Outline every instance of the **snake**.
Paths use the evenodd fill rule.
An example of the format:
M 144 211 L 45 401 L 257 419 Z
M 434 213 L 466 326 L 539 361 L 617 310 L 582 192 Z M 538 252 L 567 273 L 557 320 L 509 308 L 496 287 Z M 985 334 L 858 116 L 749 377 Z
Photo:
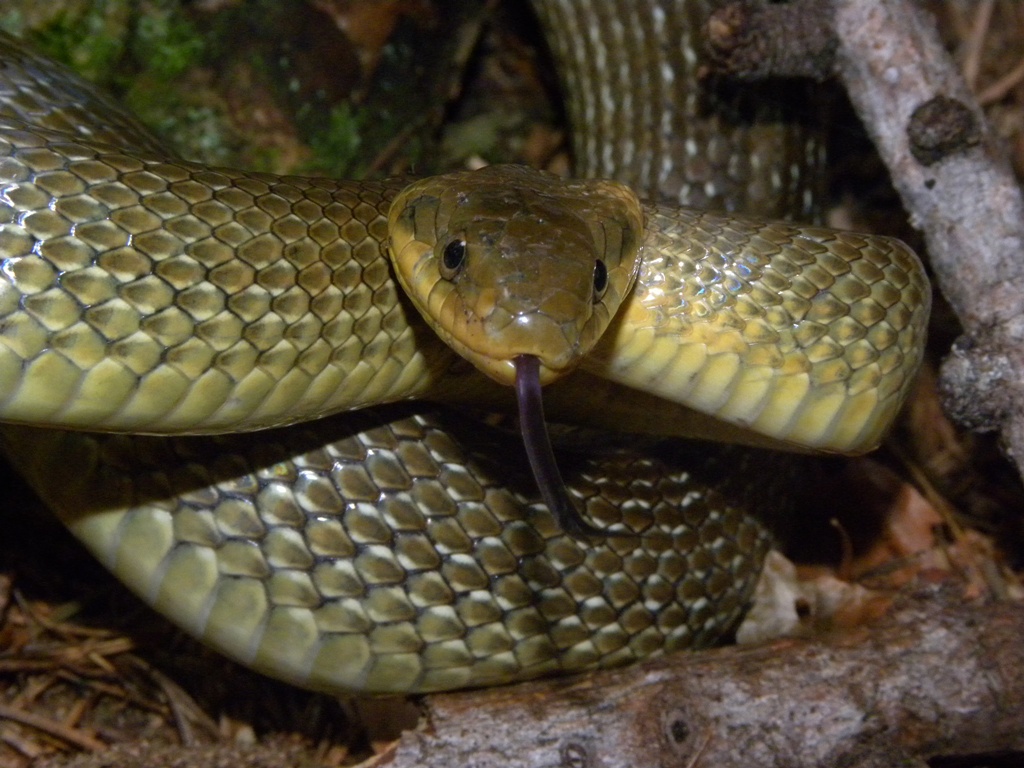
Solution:
M 919 258 L 899 240 L 680 205 L 731 200 L 737 186 L 757 197 L 782 176 L 751 149 L 719 175 L 679 174 L 668 158 L 681 152 L 694 165 L 695 132 L 723 128 L 691 99 L 665 118 L 662 134 L 608 114 L 610 96 L 640 78 L 660 100 L 660 77 L 694 69 L 688 30 L 668 67 L 631 30 L 693 29 L 694 8 L 666 2 L 589 4 L 581 0 L 535 2 L 570 91 L 592 93 L 571 103 L 584 172 L 602 175 L 602 162 L 631 167 L 626 180 L 570 180 L 517 166 L 496 166 L 417 180 L 345 181 L 210 168 L 180 159 L 100 91 L 6 35 L 0 41 L 0 437 L 5 453 L 54 512 L 109 569 L 152 606 L 211 647 L 257 670 L 309 689 L 360 694 L 415 693 L 494 685 L 624 664 L 677 649 L 716 644 L 742 617 L 772 538 L 765 521 L 786 511 L 779 498 L 787 457 L 759 446 L 857 454 L 876 446 L 905 399 L 922 355 L 931 292 Z M 475 414 L 517 407 L 527 446 Z M 713 451 L 685 439 L 708 431 L 740 446 Z M 541 409 L 557 420 L 586 425 L 551 439 Z M 594 68 L 603 51 L 634 63 Z M 788 197 L 804 202 L 794 165 Z M 646 199 L 672 186 L 670 176 L 684 181 L 659 202 Z M 762 129 L 742 128 L 740 144 Z

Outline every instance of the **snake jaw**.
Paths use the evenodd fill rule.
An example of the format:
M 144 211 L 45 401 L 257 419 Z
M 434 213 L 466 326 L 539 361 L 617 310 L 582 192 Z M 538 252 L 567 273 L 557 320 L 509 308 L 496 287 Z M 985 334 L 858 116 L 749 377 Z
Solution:
M 580 358 L 568 345 L 558 354 L 552 354 L 549 348 L 537 349 L 544 346 L 529 336 L 551 339 L 552 334 L 538 334 L 536 329 L 526 329 L 520 342 L 514 352 L 493 348 L 494 344 L 488 344 L 488 329 L 482 327 L 478 333 L 464 333 L 459 337 L 440 328 L 435 331 L 455 352 L 468 361 L 478 370 L 502 386 L 516 386 L 518 370 L 517 360 L 524 357 L 532 358 L 536 363 L 539 386 L 546 386 L 569 374 L 579 366 Z M 540 317 L 541 322 L 547 318 Z
M 540 375 L 540 361 L 536 356 L 524 354 L 516 357 L 513 361 L 515 369 L 515 386 L 520 424 L 527 457 L 541 496 L 563 531 L 573 537 L 592 536 L 607 537 L 609 533 L 593 526 L 583 518 L 579 510 L 569 495 L 557 465 L 549 437 L 543 410 Z
M 495 357 L 465 347 L 452 340 L 449 345 L 472 363 L 475 367 L 500 385 L 514 387 L 518 391 L 521 369 L 520 361 L 527 358 L 532 359 L 538 388 L 542 388 L 561 379 L 578 368 L 580 359 L 572 357 L 565 360 L 551 356 L 543 356 L 531 350 L 523 349 L 507 356 Z

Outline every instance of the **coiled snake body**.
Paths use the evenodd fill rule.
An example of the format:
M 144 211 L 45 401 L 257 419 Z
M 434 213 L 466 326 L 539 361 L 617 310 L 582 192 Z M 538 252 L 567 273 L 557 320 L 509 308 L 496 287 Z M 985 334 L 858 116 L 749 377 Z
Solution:
M 898 241 L 642 203 L 629 188 L 613 182 L 565 182 L 514 167 L 419 182 L 338 182 L 209 169 L 175 159 L 113 105 L 65 72 L 4 39 L 0 59 L 0 408 L 5 450 L 46 501 L 107 566 L 162 612 L 208 643 L 251 666 L 300 685 L 332 691 L 409 692 L 486 685 L 625 662 L 667 650 L 713 643 L 741 614 L 770 539 L 755 515 L 773 496 L 750 487 L 745 474 L 773 459 L 737 451 L 698 461 L 688 444 L 669 443 L 650 455 L 610 448 L 593 456 L 561 455 L 560 466 L 587 521 L 618 535 L 598 539 L 567 535 L 537 495 L 518 448 L 466 417 L 402 404 L 343 416 L 338 411 L 414 398 L 500 403 L 507 391 L 466 364 L 438 334 L 495 381 L 510 383 L 517 358 L 537 360 L 542 381 L 554 380 L 546 400 L 560 412 L 601 425 L 630 412 L 631 428 L 682 435 L 720 419 L 728 436 L 846 452 L 872 448 L 902 402 L 921 354 L 929 290 L 916 257 Z M 553 30 L 571 29 L 586 13 L 573 2 L 538 3 Z M 434 334 L 416 310 L 440 325 Z

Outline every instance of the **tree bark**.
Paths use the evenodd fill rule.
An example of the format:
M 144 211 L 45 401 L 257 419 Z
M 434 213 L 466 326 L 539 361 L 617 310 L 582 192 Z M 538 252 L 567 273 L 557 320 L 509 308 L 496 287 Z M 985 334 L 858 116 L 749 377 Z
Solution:
M 877 626 L 822 642 L 784 641 L 751 649 L 730 648 L 699 654 L 679 654 L 628 669 L 491 690 L 427 697 L 424 728 L 405 734 L 385 760 L 391 768 L 442 766 L 573 766 L 586 767 L 689 765 L 761 767 L 921 765 L 938 756 L 1024 751 L 1024 643 L 1024 612 L 1010 603 L 965 606 L 956 587 L 923 586 Z

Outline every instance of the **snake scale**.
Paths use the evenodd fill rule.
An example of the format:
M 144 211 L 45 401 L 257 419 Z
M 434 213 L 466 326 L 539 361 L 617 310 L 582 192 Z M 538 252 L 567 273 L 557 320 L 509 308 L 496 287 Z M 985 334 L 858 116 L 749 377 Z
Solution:
M 601 450 L 558 454 L 573 505 L 608 536 L 570 536 L 543 502 L 518 444 L 467 415 L 398 401 L 421 399 L 507 406 L 517 358 L 537 360 L 549 411 L 601 427 L 624 417 L 632 430 L 685 435 L 712 423 L 733 439 L 855 452 L 872 448 L 899 407 L 921 356 L 930 292 L 917 257 L 898 241 L 685 208 L 678 201 L 732 207 L 741 188 L 762 204 L 777 195 L 806 207 L 800 166 L 769 157 L 788 141 L 807 153 L 805 137 L 755 123 L 736 127 L 737 155 L 718 134 L 728 121 L 682 90 L 696 67 L 690 46 L 701 3 L 538 0 L 537 6 L 571 92 L 577 151 L 588 175 L 621 171 L 629 184 L 565 181 L 507 166 L 422 181 L 355 182 L 285 177 L 207 168 L 179 160 L 99 92 L 5 37 L 0 48 L 0 413 L 4 450 L 57 514 L 113 572 L 173 621 L 230 657 L 297 685 L 337 692 L 417 692 L 489 685 L 628 662 L 668 650 L 712 644 L 741 617 L 771 539 L 758 516 L 778 514 L 776 455 L 644 438 L 645 452 L 611 441 Z M 515 292 L 530 272 L 545 289 L 535 301 Z M 523 329 L 554 326 L 560 341 L 532 342 Z M 683 34 L 679 47 L 652 45 L 647 35 Z M 631 190 L 669 195 L 673 203 L 644 203 Z M 508 347 L 495 353 L 480 339 L 504 332 Z M 775 140 L 767 155 L 754 148 L 766 130 Z M 439 313 L 440 331 L 434 333 L 419 311 Z M 556 261 L 570 251 L 583 254 L 576 266 Z M 537 251 L 529 267 L 520 248 Z

